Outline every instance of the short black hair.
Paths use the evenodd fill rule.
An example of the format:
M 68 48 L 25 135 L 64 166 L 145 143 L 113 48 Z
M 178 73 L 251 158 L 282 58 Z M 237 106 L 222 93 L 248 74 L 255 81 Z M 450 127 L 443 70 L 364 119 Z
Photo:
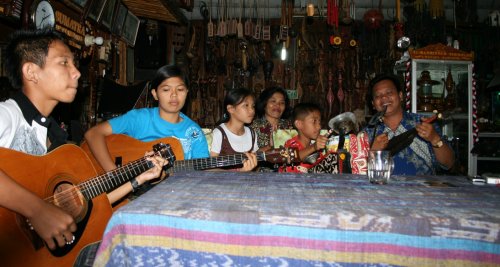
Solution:
M 32 62 L 41 67 L 42 69 L 44 67 L 46 58 L 48 54 L 49 47 L 53 42 L 58 40 L 64 43 L 65 42 L 61 35 L 51 28 L 45 28 L 40 30 L 20 30 L 16 31 L 10 36 L 8 44 L 6 48 L 5 67 L 6 73 L 13 88 L 18 89 L 22 88 L 22 65 L 27 62 Z
M 286 92 L 283 88 L 275 86 L 276 87 L 272 87 L 268 88 L 261 92 L 257 101 L 255 109 L 257 116 L 257 117 L 261 118 L 264 117 L 265 113 L 265 109 L 267 105 L 269 99 L 276 93 L 280 93 L 284 96 L 285 102 L 285 109 L 281 117 L 282 118 L 286 119 L 289 117 L 290 113 L 290 101 Z
M 157 70 L 155 75 L 154 77 L 149 84 L 149 90 L 154 89 L 156 90 L 159 85 L 164 81 L 167 79 L 175 77 L 181 78 L 184 81 L 186 81 L 185 77 L 181 69 L 176 65 L 164 65 Z
M 298 120 L 302 120 L 308 115 L 313 112 L 317 112 L 321 113 L 320 107 L 317 104 L 313 103 L 300 103 L 296 105 L 295 106 L 293 110 L 293 121 Z
M 372 107 L 373 95 L 373 90 L 375 85 L 380 82 L 384 80 L 390 80 L 395 86 L 398 93 L 402 91 L 401 82 L 399 77 L 393 74 L 387 73 L 383 73 L 385 74 L 380 74 L 371 79 L 369 83 L 368 90 L 366 96 L 366 103 L 370 108 Z

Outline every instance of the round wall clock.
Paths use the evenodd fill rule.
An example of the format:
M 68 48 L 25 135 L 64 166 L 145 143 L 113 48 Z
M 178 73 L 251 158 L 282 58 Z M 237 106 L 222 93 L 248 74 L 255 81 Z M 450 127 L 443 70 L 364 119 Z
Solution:
M 52 28 L 55 24 L 55 13 L 53 8 L 50 2 L 46 0 L 35 0 L 32 5 L 31 10 L 31 18 L 34 25 L 36 29 L 42 29 L 47 27 Z

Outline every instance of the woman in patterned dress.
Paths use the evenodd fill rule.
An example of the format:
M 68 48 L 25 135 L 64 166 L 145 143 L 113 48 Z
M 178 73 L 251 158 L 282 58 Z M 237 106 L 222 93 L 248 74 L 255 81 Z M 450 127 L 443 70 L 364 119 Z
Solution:
M 279 129 L 292 129 L 291 121 L 288 119 L 290 111 L 289 100 L 285 90 L 279 87 L 272 87 L 263 91 L 260 95 L 256 105 L 256 110 L 257 118 L 252 122 L 251 127 L 257 134 L 258 144 L 260 150 L 265 151 L 272 149 L 274 147 L 273 138 L 273 133 Z

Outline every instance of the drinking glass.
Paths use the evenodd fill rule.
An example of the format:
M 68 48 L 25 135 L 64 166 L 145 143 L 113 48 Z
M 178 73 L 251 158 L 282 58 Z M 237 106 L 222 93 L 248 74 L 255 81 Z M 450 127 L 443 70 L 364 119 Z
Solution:
M 374 184 L 386 184 L 389 182 L 391 174 L 394 168 L 394 163 L 392 158 L 390 155 L 390 151 L 386 150 L 380 151 L 369 151 L 367 165 L 367 175 L 370 182 Z

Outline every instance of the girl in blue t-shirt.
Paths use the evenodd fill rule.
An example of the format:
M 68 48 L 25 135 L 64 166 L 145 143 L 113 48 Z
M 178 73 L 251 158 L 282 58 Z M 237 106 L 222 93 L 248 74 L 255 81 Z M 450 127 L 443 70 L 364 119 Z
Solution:
M 106 145 L 106 136 L 113 134 L 124 134 L 142 141 L 151 141 L 162 138 L 169 137 L 175 137 L 180 141 L 184 155 L 184 159 L 205 158 L 209 156 L 208 149 L 208 145 L 204 134 L 200 126 L 187 116 L 181 112 L 187 97 L 188 91 L 182 71 L 176 66 L 172 65 L 167 65 L 158 69 L 155 76 L 149 84 L 150 91 L 154 99 L 158 101 L 158 107 L 148 108 L 134 109 L 120 116 L 99 124 L 88 130 L 85 134 L 85 139 L 94 156 L 105 171 L 113 170 L 116 166 L 111 157 L 108 149 Z M 137 181 L 139 185 L 147 181 Z

